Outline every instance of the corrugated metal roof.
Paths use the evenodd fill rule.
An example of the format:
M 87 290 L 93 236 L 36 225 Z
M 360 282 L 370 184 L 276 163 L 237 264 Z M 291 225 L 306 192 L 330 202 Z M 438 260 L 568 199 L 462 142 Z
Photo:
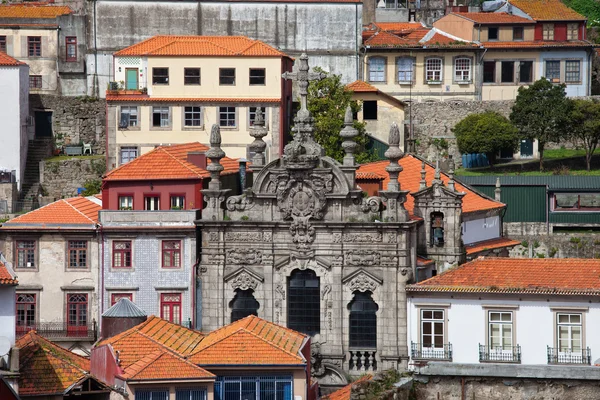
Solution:
M 500 179 L 501 186 L 515 185 L 524 186 L 534 186 L 547 185 L 549 189 L 553 190 L 560 189 L 589 189 L 600 190 L 600 176 L 580 176 L 572 175 L 550 176 L 514 176 L 492 175 L 486 175 L 482 176 L 456 176 L 461 181 L 472 186 L 486 186 L 495 185 L 498 176 Z
M 145 312 L 127 298 L 121 298 L 119 301 L 102 314 L 102 317 L 143 317 L 148 315 Z

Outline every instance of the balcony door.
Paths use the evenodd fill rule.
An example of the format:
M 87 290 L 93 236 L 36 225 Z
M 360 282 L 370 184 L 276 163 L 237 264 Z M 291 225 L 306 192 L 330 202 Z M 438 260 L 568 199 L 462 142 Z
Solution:
M 88 294 L 83 294 L 72 293 L 67 295 L 67 336 L 74 337 L 86 337 L 88 333 L 87 331 L 88 327 Z
M 136 90 L 139 88 L 138 79 L 138 69 L 134 68 L 127 68 L 126 71 L 126 90 Z
M 181 324 L 181 310 L 182 306 L 181 295 L 180 293 L 162 293 L 161 296 L 161 318 L 173 323 L 177 324 Z
M 501 361 L 503 355 L 509 355 L 513 353 L 513 329 L 512 312 L 501 312 L 489 311 L 489 349 L 490 357 L 498 356 Z
M 17 336 L 21 336 L 31 330 L 36 329 L 35 325 L 36 319 L 36 295 L 31 293 L 17 293 L 16 298 L 16 328 Z
M 422 348 L 421 350 L 423 358 L 439 358 L 440 351 L 443 354 L 445 340 L 444 335 L 444 322 L 445 324 L 444 310 L 440 309 L 423 309 L 421 312 L 421 338 Z

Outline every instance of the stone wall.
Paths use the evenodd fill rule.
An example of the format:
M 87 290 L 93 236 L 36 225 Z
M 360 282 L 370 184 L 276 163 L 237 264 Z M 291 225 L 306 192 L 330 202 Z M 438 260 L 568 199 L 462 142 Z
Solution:
M 52 111 L 53 133 L 57 147 L 66 144 L 78 144 L 80 141 L 86 143 L 91 143 L 94 154 L 105 154 L 105 131 L 106 111 L 105 100 L 85 96 L 77 97 L 65 97 L 61 96 L 32 94 L 30 97 L 30 104 L 31 114 L 34 115 L 35 111 Z
M 78 158 L 56 161 L 50 161 L 46 160 L 40 162 L 40 183 L 46 196 L 57 199 L 77 196 L 77 189 L 83 186 L 87 180 L 101 179 L 102 174 L 105 172 L 105 162 L 104 158 Z
M 522 241 L 522 244 L 514 247 L 510 252 L 511 257 L 557 258 L 600 258 L 600 233 L 584 232 L 586 233 L 558 234 L 548 234 L 513 235 L 509 237 L 512 239 Z

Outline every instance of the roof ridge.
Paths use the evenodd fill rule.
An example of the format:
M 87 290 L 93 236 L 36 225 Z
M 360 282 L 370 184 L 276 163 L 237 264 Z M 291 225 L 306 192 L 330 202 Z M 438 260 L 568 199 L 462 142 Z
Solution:
M 59 199 L 59 200 L 49 203 L 43 206 L 36 209 L 30 211 L 24 214 L 22 214 L 4 223 L 3 225 L 9 224 L 14 222 L 14 223 L 18 223 L 18 221 L 15 221 L 25 216 L 43 209 L 50 206 L 58 203 L 59 202 L 66 202 L 66 199 Z
M 184 167 L 186 168 L 191 172 L 201 177 L 200 174 L 199 174 L 186 164 L 190 164 L 188 162 L 181 159 L 180 159 L 169 152 L 167 148 L 166 147 L 163 151 L 171 157 L 178 162 Z
M 292 356 L 300 358 L 300 356 L 288 350 L 277 345 L 271 341 L 266 339 L 250 330 L 246 329 L 243 330 L 258 338 L 270 345 Z M 273 333 L 273 337 L 274 339 L 277 332 Z M 286 338 L 286 342 L 289 342 L 290 338 Z M 282 340 L 284 339 L 283 334 L 282 337 L 278 340 Z M 269 331 L 271 328 L 273 327 L 269 327 Z
M 133 378 L 138 375 L 150 366 L 154 362 L 164 355 L 165 353 L 160 350 L 161 349 L 157 349 L 147 354 L 139 359 L 134 363 L 129 365 L 125 370 L 126 375 L 127 374 L 127 370 L 131 368 L 137 364 L 141 367 L 134 373 L 130 375 Z
M 115 168 L 104 174 L 104 178 L 108 177 L 114 173 L 122 169 L 127 166 L 132 165 L 135 163 L 139 162 L 140 159 L 144 156 L 152 153 L 164 146 L 157 146 L 148 152 L 140 155 L 141 156 L 137 157 L 130 161 Z
M 66 199 L 66 203 L 70 206 L 77 212 L 89 220 L 93 223 L 96 223 L 93 220 L 83 213 L 73 205 L 69 202 L 69 200 L 78 199 L 83 199 L 93 204 L 94 205 L 98 205 L 88 200 L 87 198 L 83 197 L 76 197 L 74 198 Z

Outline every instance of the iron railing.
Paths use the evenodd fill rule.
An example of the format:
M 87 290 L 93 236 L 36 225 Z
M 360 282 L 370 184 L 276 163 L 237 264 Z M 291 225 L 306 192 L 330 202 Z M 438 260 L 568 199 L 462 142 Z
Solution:
M 489 346 L 479 345 L 479 362 L 496 362 L 517 363 L 521 363 L 521 349 L 520 345 L 514 346 Z
M 417 343 L 411 342 L 411 358 L 415 359 L 432 360 L 445 360 L 449 361 L 452 360 L 452 343 L 444 344 L 441 347 L 425 346 L 421 343 Z
M 351 372 L 361 371 L 376 371 L 377 369 L 376 350 L 372 349 L 367 349 L 363 350 L 357 349 L 351 349 L 349 352 L 349 368 Z
M 548 364 L 578 364 L 591 365 L 591 351 L 589 347 L 580 350 L 574 351 L 572 349 L 562 350 L 557 348 L 553 348 L 548 346 L 547 349 L 547 354 Z
M 62 340 L 85 341 L 97 341 L 97 325 L 95 319 L 92 323 L 85 325 L 71 325 L 65 322 L 39 322 L 29 325 L 17 325 L 16 330 L 16 337 L 19 338 L 34 329 L 38 335 L 50 340 Z

